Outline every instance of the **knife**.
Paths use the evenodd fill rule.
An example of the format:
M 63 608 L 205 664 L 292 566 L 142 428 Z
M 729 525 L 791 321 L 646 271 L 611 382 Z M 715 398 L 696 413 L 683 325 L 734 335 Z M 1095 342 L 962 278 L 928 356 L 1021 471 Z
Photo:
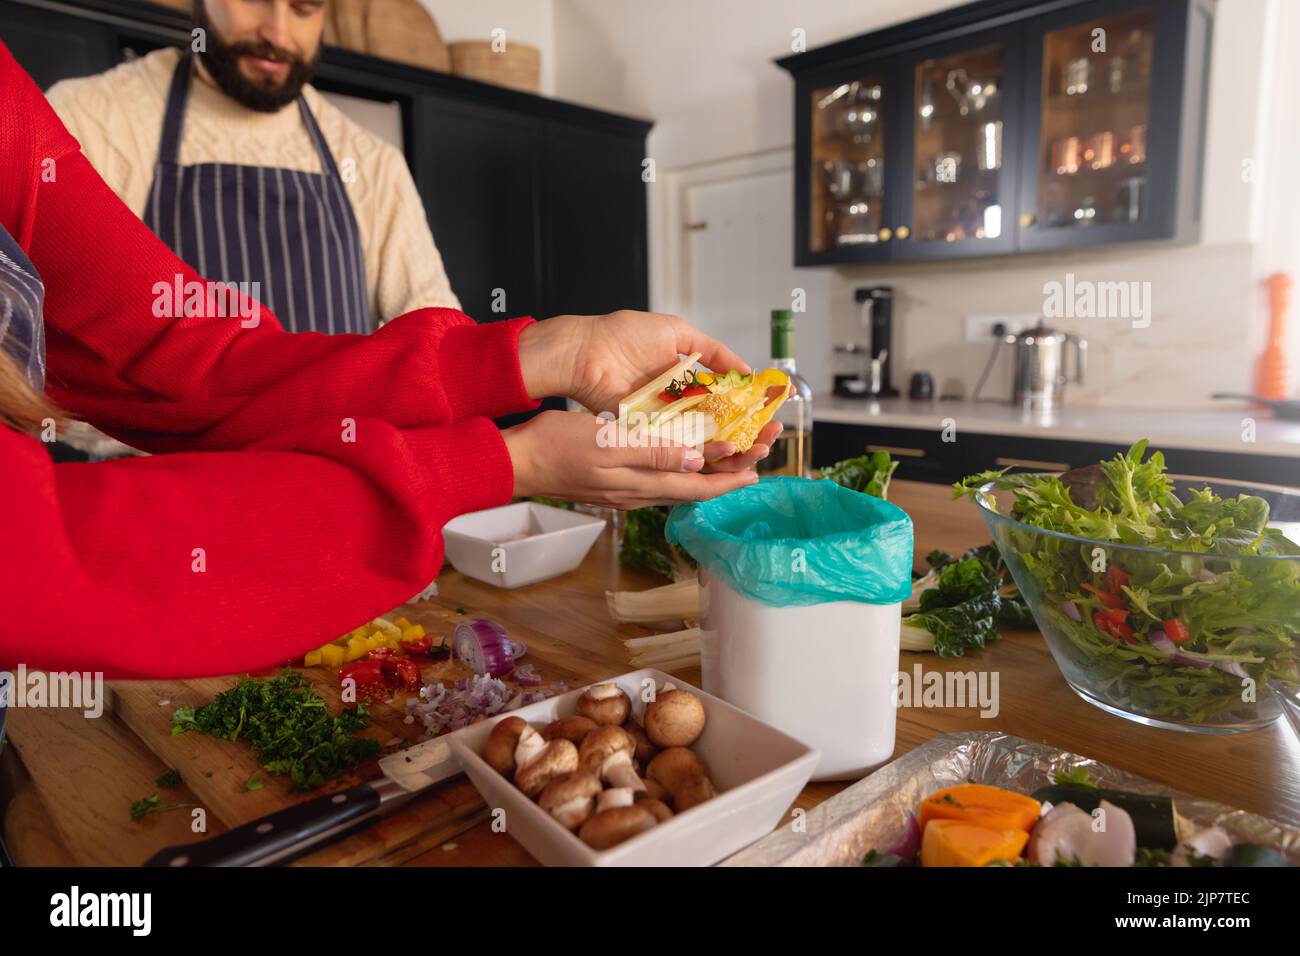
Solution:
M 417 794 L 460 773 L 461 768 L 445 737 L 441 737 L 380 758 L 381 779 L 302 802 L 229 830 L 202 842 L 166 847 L 149 858 L 144 866 L 187 867 L 212 866 L 263 866 L 278 863 L 370 823 L 409 801 Z

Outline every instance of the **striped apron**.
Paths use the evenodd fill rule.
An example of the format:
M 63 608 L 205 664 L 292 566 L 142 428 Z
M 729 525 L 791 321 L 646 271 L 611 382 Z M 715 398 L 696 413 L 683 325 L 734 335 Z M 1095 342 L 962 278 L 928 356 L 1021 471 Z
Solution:
M 43 319 L 43 305 L 44 287 L 33 265 L 6 229 L 0 225 L 0 351 L 6 352 L 24 371 L 31 386 L 38 391 L 44 391 L 45 371 L 45 357 Z M 4 701 L 0 701 L 0 746 L 3 746 L 5 715 Z M 16 661 L 0 661 L 0 669 L 20 663 Z M 12 684 L 6 681 L 9 690 L 13 690 Z M 0 360 L 9 360 L 1 355 Z
M 188 54 L 178 62 L 169 91 L 154 176 L 143 221 L 174 252 L 206 278 L 231 283 L 258 283 L 256 298 L 276 315 L 285 329 L 293 332 L 366 333 L 372 330 L 362 245 L 358 226 L 336 163 L 303 96 L 297 100 L 302 119 L 318 155 L 321 174 L 214 162 L 184 167 L 180 164 L 182 134 L 194 65 Z

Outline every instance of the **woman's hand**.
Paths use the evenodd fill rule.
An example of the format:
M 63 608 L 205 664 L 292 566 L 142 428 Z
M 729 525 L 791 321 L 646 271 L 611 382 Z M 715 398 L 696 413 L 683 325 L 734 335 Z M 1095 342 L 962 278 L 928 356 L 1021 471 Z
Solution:
M 725 468 L 703 474 L 705 456 L 698 450 L 676 445 L 621 447 L 616 442 L 617 431 L 611 423 L 582 412 L 545 411 L 523 424 L 502 431 L 514 468 L 516 497 L 549 496 L 623 509 L 710 499 L 758 480 L 749 467 Z
M 714 371 L 752 371 L 740 357 L 718 341 L 698 331 L 677 316 L 621 310 L 605 316 L 559 316 L 528 326 L 520 336 L 519 352 L 525 387 L 534 399 L 557 394 L 573 398 L 593 412 L 617 411 L 618 401 L 679 361 L 679 356 L 702 352 L 701 364 Z

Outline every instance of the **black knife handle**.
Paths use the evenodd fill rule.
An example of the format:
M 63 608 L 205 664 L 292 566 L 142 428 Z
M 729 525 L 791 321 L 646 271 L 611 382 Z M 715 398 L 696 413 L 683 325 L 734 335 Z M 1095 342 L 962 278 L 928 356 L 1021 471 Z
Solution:
M 144 866 L 196 867 L 201 866 L 246 866 L 276 862 L 334 836 L 360 822 L 377 811 L 381 803 L 380 794 L 368 783 L 343 791 L 328 794 L 289 807 L 197 843 L 167 847 L 150 857 Z

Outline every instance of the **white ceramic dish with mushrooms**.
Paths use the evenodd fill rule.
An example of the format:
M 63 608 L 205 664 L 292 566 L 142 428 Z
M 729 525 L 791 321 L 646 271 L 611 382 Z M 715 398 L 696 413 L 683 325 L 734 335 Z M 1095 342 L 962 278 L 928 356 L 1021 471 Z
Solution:
M 721 700 L 660 672 L 646 669 L 547 700 L 458 732 L 450 741 L 464 769 L 492 807 L 494 820 L 543 863 L 558 865 L 695 865 L 713 863 L 766 834 L 778 823 L 817 765 L 817 752 Z

